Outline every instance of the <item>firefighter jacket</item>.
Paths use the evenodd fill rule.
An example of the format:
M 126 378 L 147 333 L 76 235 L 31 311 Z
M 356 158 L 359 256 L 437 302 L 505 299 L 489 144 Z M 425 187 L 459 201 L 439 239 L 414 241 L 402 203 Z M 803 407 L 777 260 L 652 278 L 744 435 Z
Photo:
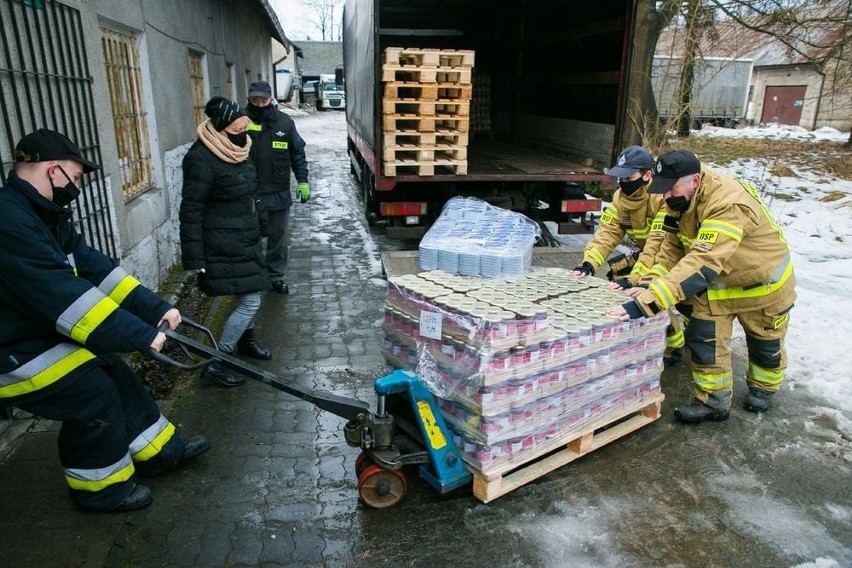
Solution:
M 261 208 L 257 202 L 255 170 L 250 158 L 238 163 L 229 163 L 221 160 L 198 139 L 184 157 L 182 199 L 179 213 L 182 262 L 186 270 L 206 269 L 198 278 L 199 288 L 209 296 L 237 295 L 266 290 L 271 287 L 261 243 Z
M 142 285 L 113 260 L 89 246 L 74 228 L 70 209 L 63 208 L 46 199 L 13 171 L 9 174 L 7 186 L 0 190 L 0 333 L 0 400 L 11 401 L 32 400 L 55 390 L 96 363 L 98 354 L 135 351 L 146 352 L 156 336 L 158 323 L 171 306 Z
M 246 112 L 253 122 L 248 126 L 248 133 L 252 140 L 250 158 L 257 170 L 258 190 L 267 210 L 286 209 L 292 205 L 292 197 L 290 191 L 290 174 L 291 168 L 298 183 L 308 182 L 308 169 L 305 151 L 305 143 L 297 131 L 294 120 L 271 104 L 266 107 L 247 106 Z
M 583 261 L 592 264 L 595 273 L 606 262 L 606 258 L 610 253 L 622 240 L 626 233 L 641 251 L 646 248 L 652 223 L 659 213 L 665 210 L 663 196 L 647 194 L 647 183 L 630 196 L 625 195 L 620 188 L 614 192 L 612 201 L 601 216 L 599 228 L 584 250 Z M 637 263 L 630 273 L 640 275 L 647 273 L 648 267 Z M 656 250 L 647 252 L 649 257 L 653 258 L 661 240 L 651 241 Z
M 677 232 L 666 232 L 655 261 L 667 272 L 650 283 L 648 289 L 635 299 L 635 305 L 647 316 L 672 307 L 678 302 L 691 298 L 715 315 L 733 314 L 745 311 L 765 308 L 778 302 L 791 306 L 795 298 L 795 280 L 789 248 L 780 226 L 775 222 L 757 191 L 749 182 L 731 177 L 702 166 L 700 184 L 687 209 L 677 221 Z M 627 303 L 626 308 L 635 316 L 635 310 Z

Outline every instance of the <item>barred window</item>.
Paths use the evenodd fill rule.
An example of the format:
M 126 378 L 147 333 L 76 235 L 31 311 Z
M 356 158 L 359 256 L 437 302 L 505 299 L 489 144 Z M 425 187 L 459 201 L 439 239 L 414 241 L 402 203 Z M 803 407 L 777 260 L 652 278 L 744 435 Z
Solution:
M 119 160 L 122 189 L 125 199 L 130 199 L 142 193 L 153 186 L 150 143 L 148 131 L 147 116 L 142 103 L 142 87 L 140 59 L 135 40 L 132 36 L 101 28 L 102 46 Z
M 205 118 L 204 111 L 206 101 L 204 93 L 205 89 L 203 58 L 203 55 L 190 52 L 189 57 L 190 80 L 193 99 L 194 116 L 196 125 L 200 124 Z

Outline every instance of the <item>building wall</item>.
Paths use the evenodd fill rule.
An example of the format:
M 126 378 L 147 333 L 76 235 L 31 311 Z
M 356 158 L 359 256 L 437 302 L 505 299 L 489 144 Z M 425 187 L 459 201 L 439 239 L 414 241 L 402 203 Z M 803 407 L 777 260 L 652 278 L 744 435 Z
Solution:
M 823 91 L 823 98 L 820 103 L 814 128 L 832 127 L 844 132 L 852 131 L 852 81 L 851 70 L 847 67 L 836 74 L 835 66 L 839 63 L 835 60 L 827 68 L 825 85 Z
M 760 123 L 763 109 L 766 86 L 798 86 L 802 85 L 807 87 L 799 125 L 809 129 L 813 127 L 823 87 L 822 76 L 818 74 L 812 66 L 757 67 L 753 68 L 752 81 L 753 88 L 747 118 L 750 123 Z
M 205 96 L 224 95 L 228 63 L 234 65 L 234 98 L 245 105 L 249 82 L 257 79 L 272 80 L 272 65 L 269 30 L 248 2 L 231 3 L 218 0 L 182 0 L 176 3 L 157 0 L 88 0 L 80 4 L 94 85 L 95 107 L 102 147 L 104 174 L 112 191 L 114 214 L 122 263 L 146 285 L 156 288 L 168 272 L 179 260 L 178 215 L 182 178 L 180 164 L 183 156 L 197 136 L 188 59 L 190 51 L 202 55 L 205 69 Z M 147 115 L 155 187 L 128 202 L 123 197 L 106 73 L 100 45 L 100 26 L 136 37 L 142 63 L 143 102 Z

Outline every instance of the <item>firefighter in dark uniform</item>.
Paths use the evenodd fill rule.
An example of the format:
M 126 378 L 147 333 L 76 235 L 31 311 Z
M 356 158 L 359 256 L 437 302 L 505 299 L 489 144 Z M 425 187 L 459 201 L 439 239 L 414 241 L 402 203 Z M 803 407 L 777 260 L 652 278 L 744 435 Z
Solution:
M 84 511 L 125 511 L 145 507 L 153 501 L 150 489 L 135 482 L 135 474 L 150 476 L 162 474 L 209 449 L 205 436 L 181 437 L 127 364 L 115 353 L 161 349 L 167 337 L 156 328 L 164 322 L 173 330 L 181 321 L 180 313 L 138 282 L 113 260 L 88 245 L 74 227 L 69 206 L 78 195 L 81 176 L 100 167 L 84 158 L 75 143 L 58 132 L 42 129 L 22 137 L 15 150 L 16 165 L 0 195 L 0 402 L 45 418 L 62 422 L 58 440 L 60 460 L 73 502 Z
M 277 109 L 273 102 L 271 85 L 264 81 L 256 81 L 250 85 L 246 113 L 252 121 L 247 130 L 252 141 L 250 157 L 255 166 L 258 182 L 258 192 L 268 213 L 268 231 L 266 259 L 273 290 L 280 294 L 290 293 L 285 279 L 288 256 L 289 224 L 290 208 L 293 202 L 290 190 L 290 175 L 291 169 L 297 181 L 297 195 L 302 203 L 307 202 L 311 195 L 304 141 L 299 134 L 292 118 Z

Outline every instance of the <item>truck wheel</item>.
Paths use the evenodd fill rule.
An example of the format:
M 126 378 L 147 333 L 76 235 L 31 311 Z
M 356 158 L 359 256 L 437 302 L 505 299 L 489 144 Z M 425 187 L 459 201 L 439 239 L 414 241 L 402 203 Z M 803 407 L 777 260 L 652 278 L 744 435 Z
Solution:
M 361 189 L 365 216 L 369 226 L 375 225 L 377 219 L 375 192 L 373 180 L 373 174 L 367 166 L 363 164 L 361 180 Z

